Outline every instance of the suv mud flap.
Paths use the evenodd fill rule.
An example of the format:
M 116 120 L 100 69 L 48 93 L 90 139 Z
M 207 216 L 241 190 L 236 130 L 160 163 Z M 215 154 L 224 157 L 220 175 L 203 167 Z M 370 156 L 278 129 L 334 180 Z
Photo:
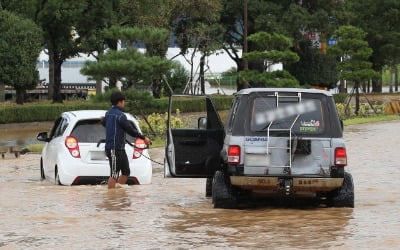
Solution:
M 324 178 L 320 177 L 316 178 L 299 178 L 295 177 L 293 178 L 288 178 L 292 180 L 292 184 L 291 191 L 313 191 L 317 192 L 322 191 L 330 191 L 338 188 L 342 186 L 343 182 L 343 178 Z M 262 190 L 273 190 L 277 191 L 281 188 L 280 181 L 284 178 L 276 177 L 259 177 L 237 176 L 230 176 L 230 180 L 232 185 L 245 189 L 251 190 L 255 189 Z

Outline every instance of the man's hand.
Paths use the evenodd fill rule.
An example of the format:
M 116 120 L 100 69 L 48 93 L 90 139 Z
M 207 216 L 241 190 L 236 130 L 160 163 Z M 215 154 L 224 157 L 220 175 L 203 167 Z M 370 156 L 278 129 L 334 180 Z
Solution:
M 151 140 L 149 139 L 151 138 L 146 137 L 145 136 L 144 141 L 147 146 L 152 144 Z

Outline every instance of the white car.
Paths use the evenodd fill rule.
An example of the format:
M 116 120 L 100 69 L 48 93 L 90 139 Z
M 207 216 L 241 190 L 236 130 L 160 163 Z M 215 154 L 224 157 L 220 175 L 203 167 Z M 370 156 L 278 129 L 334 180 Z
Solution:
M 76 111 L 65 112 L 56 120 L 49 136 L 46 132 L 38 133 L 37 140 L 46 142 L 42 152 L 40 163 L 41 179 L 48 179 L 56 184 L 63 185 L 98 184 L 106 183 L 110 174 L 110 168 L 108 159 L 105 153 L 105 128 L 101 123 L 102 118 L 105 116 L 106 110 L 82 110 Z M 129 162 L 131 172 L 128 178 L 127 184 L 147 184 L 151 183 L 152 171 L 152 167 L 148 151 L 142 139 L 130 137 L 127 133 L 126 138 L 127 143 L 125 147 Z M 138 131 L 141 132 L 138 122 L 132 115 L 125 113 L 126 117 Z

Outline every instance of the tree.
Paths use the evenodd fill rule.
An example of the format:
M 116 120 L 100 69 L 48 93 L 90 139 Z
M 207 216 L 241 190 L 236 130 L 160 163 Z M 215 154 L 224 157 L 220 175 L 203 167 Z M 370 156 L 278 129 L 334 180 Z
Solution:
M 168 34 L 166 30 L 146 28 L 146 29 L 117 27 L 115 26 L 107 30 L 105 36 L 110 38 L 122 40 L 128 47 L 119 51 L 111 50 L 104 54 L 99 55 L 99 59 L 98 62 L 87 62 L 85 66 L 81 69 L 81 73 L 92 77 L 96 79 L 113 78 L 117 79 L 125 83 L 126 86 L 130 85 L 134 85 L 139 82 L 146 83 L 152 82 L 153 79 L 157 78 L 161 79 L 161 76 L 167 72 L 172 66 L 172 62 L 157 56 L 151 56 L 144 54 L 134 47 L 132 45 L 133 42 L 142 42 L 159 40 L 163 40 Z
M 354 0 L 350 1 L 346 1 L 347 7 L 352 13 L 351 24 L 362 29 L 367 33 L 366 40 L 373 51 L 370 60 L 373 64 L 373 69 L 377 72 L 382 72 L 383 67 L 388 64 L 391 68 L 393 63 L 399 63 L 400 33 L 400 1 L 396 0 Z M 372 92 L 382 92 L 382 80 L 379 76 L 373 78 L 372 85 Z
M 377 75 L 375 71 L 372 68 L 372 63 L 367 60 L 373 52 L 369 46 L 367 41 L 365 41 L 366 33 L 362 29 L 352 26 L 341 26 L 333 35 L 338 39 L 338 43 L 328 48 L 328 53 L 336 57 L 342 58 L 342 60 L 339 64 L 338 68 L 340 71 L 340 78 L 343 79 L 353 81 L 356 92 L 356 106 L 355 113 L 358 114 L 359 108 L 359 88 L 362 81 L 368 80 Z
M 52 98 L 53 102 L 62 102 L 61 89 L 61 67 L 63 62 L 69 58 L 78 55 L 79 52 L 86 52 L 88 47 L 82 46 L 82 40 L 86 39 L 90 40 L 89 36 L 94 32 L 87 32 L 91 28 L 87 26 L 91 26 L 96 32 L 100 24 L 93 21 L 98 21 L 102 24 L 103 20 L 99 20 L 108 9 L 112 9 L 116 1 L 97 0 L 45 0 L 43 1 L 37 1 L 36 10 L 34 19 L 42 28 L 44 35 L 45 44 L 49 57 L 49 98 Z M 98 49 L 98 42 L 96 45 L 94 49 Z
M 254 70 L 249 70 L 240 72 L 240 76 L 245 80 L 249 82 L 254 86 L 260 85 L 270 87 L 298 87 L 298 82 L 287 70 L 281 70 L 271 71 L 271 66 L 278 63 L 288 64 L 300 60 L 297 54 L 289 50 L 292 44 L 288 37 L 275 33 L 258 32 L 248 37 L 249 41 L 254 42 L 255 50 L 244 54 L 242 57 L 252 62 L 257 62 L 263 65 L 262 69 L 258 71 Z
M 181 49 L 181 54 L 184 56 L 189 53 L 189 48 L 193 49 L 191 53 L 190 60 L 187 60 L 191 66 L 190 81 L 189 79 L 190 87 L 189 89 L 194 95 L 195 91 L 193 84 L 194 66 L 193 59 L 196 53 L 200 51 L 201 55 L 199 69 L 199 80 L 202 94 L 205 94 L 205 59 L 213 52 L 220 48 L 218 40 L 221 40 L 222 28 L 218 23 L 219 16 L 221 8 L 219 1 L 213 0 L 203 0 L 201 1 L 187 1 L 183 4 L 180 16 L 175 23 L 174 32 L 176 36 L 176 41 Z
M 23 105 L 25 92 L 26 90 L 35 88 L 39 80 L 39 76 L 36 67 L 36 62 L 41 49 L 42 39 L 42 34 L 40 28 L 32 21 L 16 15 L 8 11 L 4 11 L 0 10 L 0 33 L 2 34 L 0 38 L 0 83 L 1 83 L 13 86 L 16 91 L 16 102 Z
M 310 46 L 310 41 L 304 41 L 299 44 L 299 48 L 298 52 L 300 59 L 299 61 L 294 63 L 287 66 L 287 70 L 299 80 L 300 85 L 305 86 L 315 86 L 322 87 L 330 89 L 335 88 L 339 78 L 337 67 L 337 63 L 336 59 L 328 55 L 324 54 L 317 48 Z
M 246 26 L 247 35 L 253 34 L 259 31 L 282 33 L 282 25 L 279 23 L 282 16 L 281 8 L 282 1 L 254 1 L 232 0 L 222 0 L 222 8 L 220 22 L 224 28 L 222 41 L 221 39 L 220 44 L 224 50 L 237 65 L 237 71 L 239 72 L 247 68 L 261 70 L 262 64 L 254 62 L 246 63 L 246 60 L 243 60 L 240 50 L 245 47 L 245 22 Z M 237 79 L 237 88 L 238 90 L 249 87 L 247 83 Z M 253 46 L 250 41 L 248 44 L 248 51 L 253 51 Z M 247 19 L 244 19 L 245 11 L 246 9 Z
M 310 0 L 292 2 L 288 7 L 285 6 L 283 10 L 282 21 L 284 28 L 284 33 L 293 39 L 293 51 L 299 54 L 300 61 L 287 67 L 288 71 L 292 74 L 299 80 L 301 85 L 311 85 L 330 88 L 336 87 L 338 76 L 335 59 L 326 54 L 327 39 L 331 37 L 336 28 L 342 23 L 348 21 L 347 14 L 342 1 Z

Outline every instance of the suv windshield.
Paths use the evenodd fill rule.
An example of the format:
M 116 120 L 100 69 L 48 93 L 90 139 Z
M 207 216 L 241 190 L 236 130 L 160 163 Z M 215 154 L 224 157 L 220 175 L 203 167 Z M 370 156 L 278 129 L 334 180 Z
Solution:
M 252 103 L 251 122 L 250 127 L 251 131 L 256 132 L 270 131 L 275 133 L 279 131 L 283 132 L 287 132 L 291 129 L 292 132 L 296 134 L 319 134 L 324 132 L 324 119 L 321 102 L 319 99 L 306 98 L 306 99 L 295 96 L 280 97 L 278 98 L 274 96 L 268 96 L 266 97 L 258 97 L 254 98 Z

